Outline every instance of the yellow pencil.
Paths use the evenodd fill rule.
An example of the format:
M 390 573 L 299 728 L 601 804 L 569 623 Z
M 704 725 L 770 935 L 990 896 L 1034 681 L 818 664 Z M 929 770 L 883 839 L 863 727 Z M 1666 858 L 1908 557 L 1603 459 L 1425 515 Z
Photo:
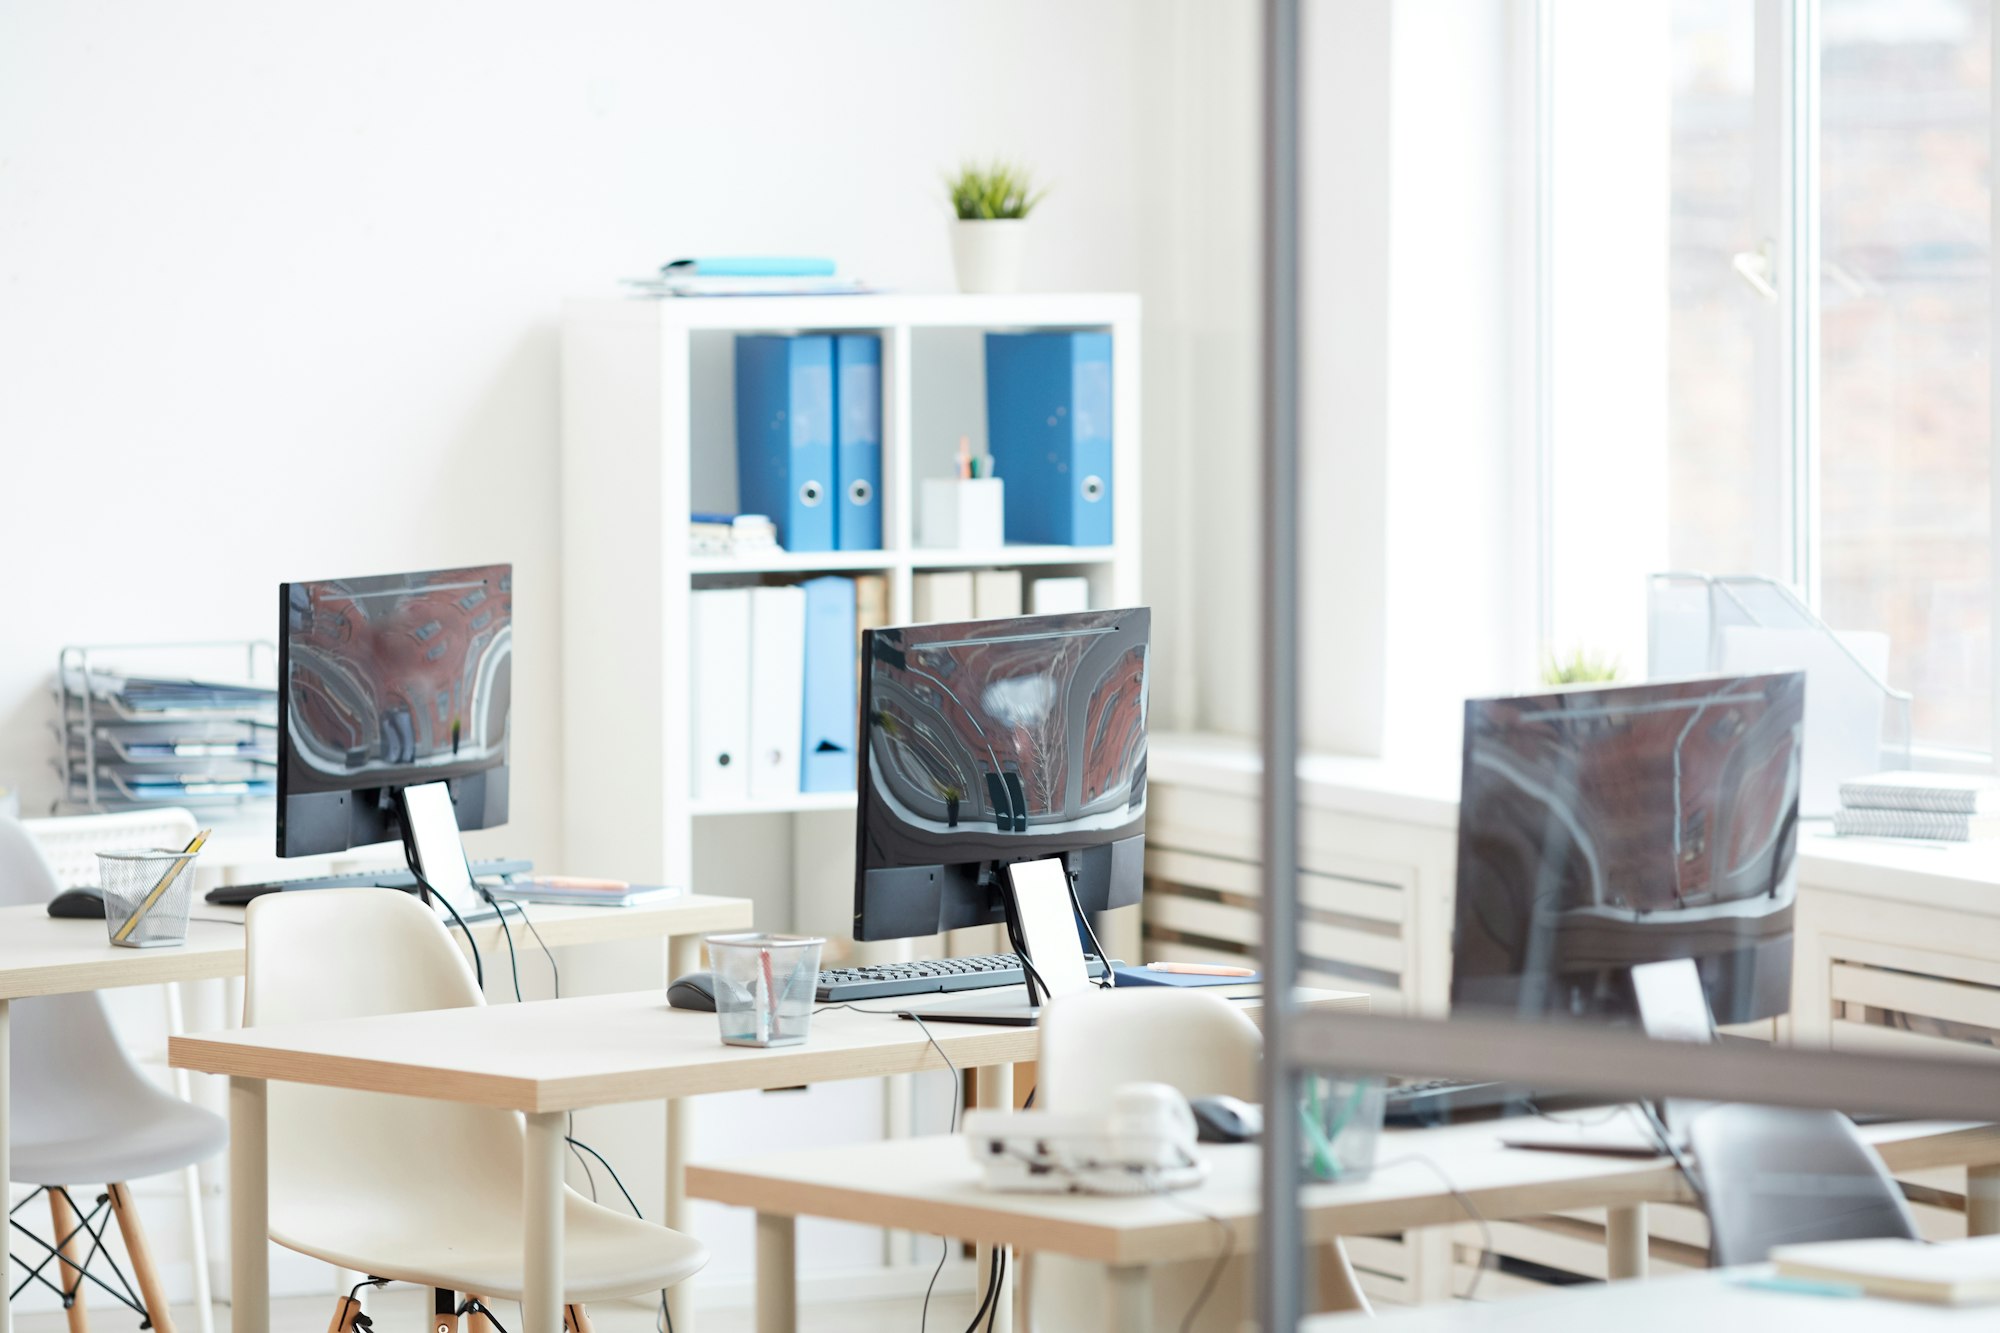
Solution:
M 202 847 L 212 830 L 202 829 L 191 841 L 177 860 L 167 870 L 126 922 L 113 936 L 114 943 L 122 943 L 174 882 Z

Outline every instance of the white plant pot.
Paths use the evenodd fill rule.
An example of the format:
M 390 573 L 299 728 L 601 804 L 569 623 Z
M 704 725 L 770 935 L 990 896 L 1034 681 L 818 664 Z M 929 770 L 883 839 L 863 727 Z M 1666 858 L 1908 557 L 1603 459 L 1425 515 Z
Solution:
M 1027 225 L 1027 219 L 997 219 L 993 220 L 954 220 L 953 251 L 958 288 L 965 293 L 1005 293 L 1020 290 Z

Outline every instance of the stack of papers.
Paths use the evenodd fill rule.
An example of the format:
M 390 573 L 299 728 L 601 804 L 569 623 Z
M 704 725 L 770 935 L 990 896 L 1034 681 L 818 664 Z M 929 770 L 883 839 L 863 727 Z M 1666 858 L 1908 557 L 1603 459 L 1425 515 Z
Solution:
M 1960 774 L 1903 770 L 1880 773 L 1842 783 L 1834 827 L 1837 835 L 1898 837 L 1948 841 L 1968 841 L 2000 835 L 2000 778 L 1983 774 Z
M 778 550 L 776 525 L 768 516 L 757 514 L 731 515 L 727 514 L 697 513 L 691 515 L 690 553 L 694 555 L 731 555 Z

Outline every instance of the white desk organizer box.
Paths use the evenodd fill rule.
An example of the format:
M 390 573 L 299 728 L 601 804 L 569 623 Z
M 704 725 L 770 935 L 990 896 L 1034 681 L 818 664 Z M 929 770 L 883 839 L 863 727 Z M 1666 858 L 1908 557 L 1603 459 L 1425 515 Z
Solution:
M 918 544 L 927 548 L 990 550 L 1004 546 L 1004 490 L 1002 478 L 928 478 L 921 481 Z

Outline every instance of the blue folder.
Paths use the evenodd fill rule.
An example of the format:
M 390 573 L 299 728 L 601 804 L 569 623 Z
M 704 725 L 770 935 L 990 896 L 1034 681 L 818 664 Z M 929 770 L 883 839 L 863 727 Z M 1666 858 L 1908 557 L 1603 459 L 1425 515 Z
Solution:
M 1004 536 L 1009 543 L 1098 546 L 1113 540 L 1112 341 L 1109 333 L 1069 332 L 1064 333 L 988 333 L 985 340 L 989 450 L 1004 487 Z
M 746 335 L 736 338 L 735 391 L 739 512 L 765 514 L 776 524 L 779 545 L 788 551 L 828 551 L 834 549 L 835 528 L 833 434 L 833 339 L 824 335 L 786 336 Z
M 1155 972 L 1141 967 L 1120 964 L 1114 967 L 1117 987 L 1151 987 L 1196 988 L 1261 984 L 1261 973 L 1245 977 L 1224 977 L 1196 974 Z
M 801 585 L 806 593 L 803 724 L 800 790 L 804 792 L 851 791 L 856 785 L 857 670 L 856 583 L 850 578 L 828 576 L 807 581 Z
M 881 466 L 881 342 L 875 335 L 841 335 L 835 339 L 836 487 L 836 548 L 842 550 L 876 550 L 882 547 Z

